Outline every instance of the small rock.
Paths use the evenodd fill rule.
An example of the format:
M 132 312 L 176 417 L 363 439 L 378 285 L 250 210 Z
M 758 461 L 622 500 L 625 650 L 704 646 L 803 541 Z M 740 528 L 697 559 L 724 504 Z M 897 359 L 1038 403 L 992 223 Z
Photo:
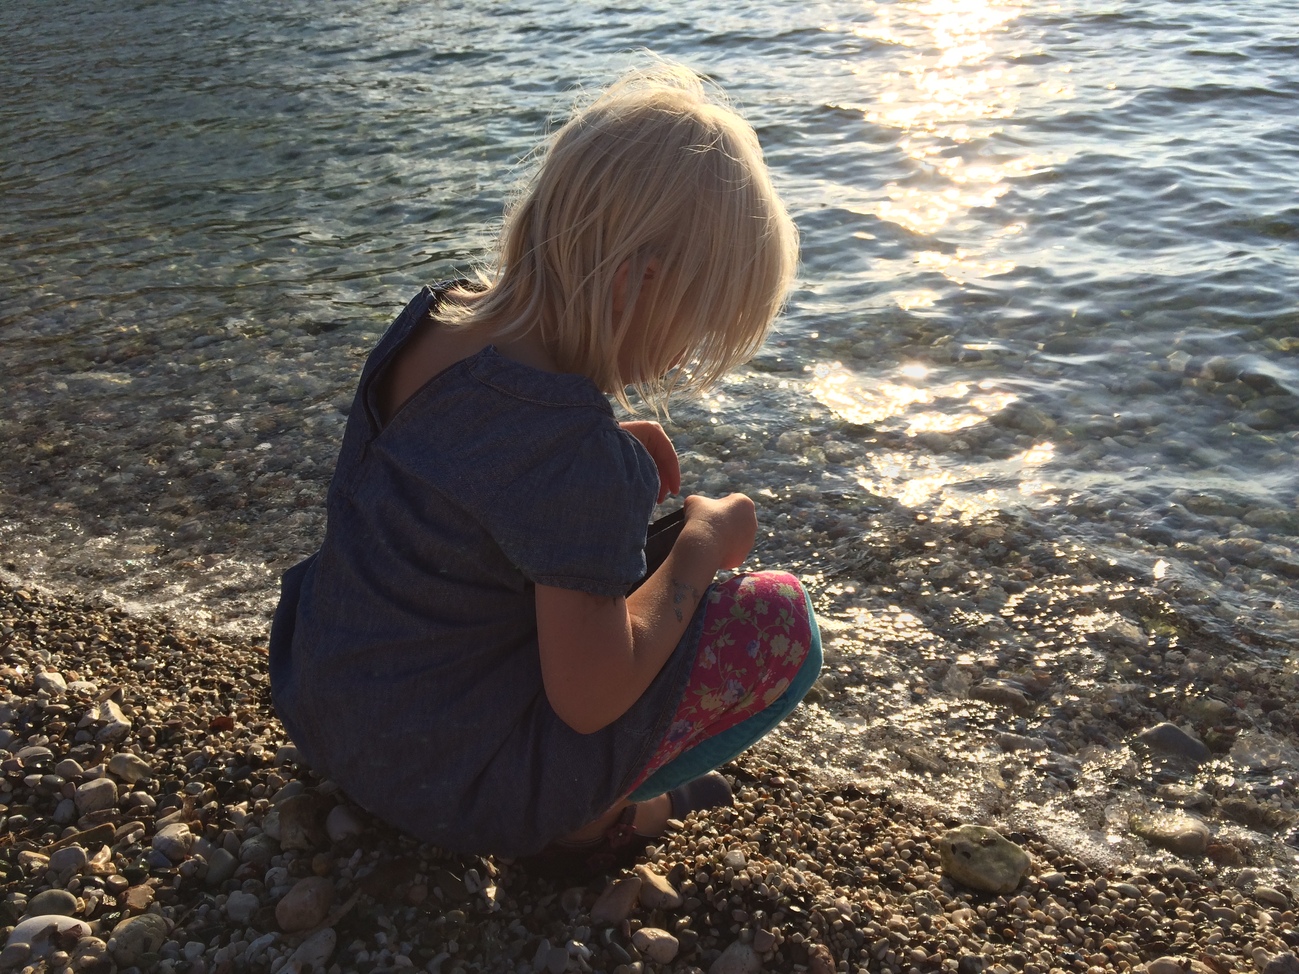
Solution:
M 770 931 L 764 928 L 759 928 L 754 934 L 752 945 L 755 951 L 760 954 L 764 954 L 774 950 L 776 943 L 775 935 Z
M 320 796 L 308 792 L 287 798 L 278 808 L 279 822 L 279 842 L 282 849 L 308 851 L 323 845 L 327 837 L 325 827 L 327 808 Z
M 78 814 L 74 800 L 65 798 L 58 803 L 53 814 L 53 819 L 56 824 L 67 826 L 76 821 Z
M 108 954 L 107 944 L 100 938 L 91 936 L 80 939 L 70 952 L 69 965 L 76 971 L 86 974 L 111 974 L 113 966 Z
M 996 740 L 999 746 L 1006 752 L 1014 752 L 1023 750 L 1034 752 L 1045 752 L 1049 750 L 1045 742 L 1027 736 L 1004 732 L 996 735 Z
M 79 777 L 83 772 L 83 768 L 81 764 L 75 760 L 70 758 L 66 758 L 59 761 L 54 768 L 54 773 L 59 775 L 67 780 L 73 780 Z
M 1165 956 L 1149 962 L 1146 968 L 1147 974 L 1186 974 L 1187 968 L 1176 958 L 1169 956 Z
M 260 907 L 260 901 L 256 895 L 237 890 L 230 893 L 225 904 L 225 912 L 228 918 L 235 923 L 242 925 L 247 924 Z
M 1299 960 L 1294 953 L 1288 952 L 1271 957 L 1263 969 L 1262 974 L 1299 974 Z
M 360 836 L 364 830 L 364 824 L 356 813 L 348 806 L 343 803 L 334 807 L 329 813 L 325 821 L 325 830 L 329 839 L 334 842 L 341 842 L 354 837 Z
M 245 839 L 240 846 L 239 853 L 240 861 L 258 866 L 265 867 L 273 856 L 280 852 L 278 843 L 270 837 L 264 834 L 258 834 Z
M 16 970 L 26 964 L 31 957 L 31 947 L 25 943 L 12 943 L 6 945 L 0 952 L 0 970 Z
M 1054 890 L 1063 887 L 1067 882 L 1068 877 L 1063 873 L 1056 871 L 1050 871 L 1039 875 L 1039 880 L 1050 889 Z
M 292 974 L 300 974 L 306 970 L 324 971 L 328 962 L 334 951 L 338 937 L 332 928 L 325 928 L 313 934 L 301 943 L 289 958 L 283 970 Z
M 77 811 L 83 816 L 95 811 L 115 807 L 118 796 L 116 784 L 109 778 L 99 778 L 84 783 L 78 786 L 75 793 L 75 800 Z
M 1206 824 L 1198 819 L 1181 813 L 1154 813 L 1149 815 L 1133 814 L 1129 823 L 1134 833 L 1152 843 L 1182 856 L 1198 856 L 1204 854 L 1209 843 L 1210 831 Z
M 677 938 L 664 930 L 651 927 L 644 927 L 639 929 L 633 934 L 632 943 L 637 949 L 655 963 L 668 964 L 675 958 L 679 950 L 679 942 Z
M 43 691 L 52 696 L 62 695 L 67 690 L 67 684 L 64 677 L 56 671 L 44 671 L 35 673 L 33 680 L 34 689 L 39 692 Z
M 1253 892 L 1254 898 L 1261 903 L 1284 910 L 1289 909 L 1289 902 L 1285 894 L 1272 887 L 1260 885 L 1256 887 Z
M 151 844 L 152 848 L 160 852 L 172 862 L 179 862 L 187 858 L 196 838 L 190 831 L 188 825 L 182 822 L 175 822 L 160 829 L 153 838 Z
M 168 923 L 162 916 L 147 913 L 123 920 L 114 927 L 108 942 L 108 949 L 114 961 L 121 967 L 148 967 L 151 959 L 148 955 L 156 954 L 166 941 L 169 930 Z
M 119 752 L 111 757 L 108 763 L 109 772 L 127 783 L 132 783 L 152 777 L 153 773 L 149 764 L 139 756 L 131 752 Z
M 321 923 L 328 914 L 333 902 L 334 886 L 332 881 L 323 877 L 311 876 L 298 881 L 276 906 L 275 917 L 284 932 L 293 932 L 310 929 Z
M 44 873 L 48 868 L 48 856 L 29 850 L 25 850 L 18 853 L 17 859 L 20 866 L 29 873 Z
M 644 864 L 636 866 L 635 871 L 642 883 L 639 893 L 639 903 L 649 910 L 662 909 L 670 910 L 679 908 L 683 901 L 681 896 L 665 878 Z
M 142 914 L 154 900 L 154 889 L 147 885 L 140 885 L 129 888 L 124 895 L 125 904 L 132 914 Z
M 723 865 L 729 868 L 737 870 L 744 868 L 747 863 L 746 857 L 742 849 L 734 848 L 726 852 L 723 858 Z
M 618 879 L 603 891 L 591 909 L 592 924 L 603 925 L 619 924 L 629 916 L 637 901 L 642 885 L 642 880 L 636 876 Z
M 999 706 L 1004 706 L 1019 714 L 1028 714 L 1034 709 L 1034 705 L 1028 696 L 1020 689 L 1002 681 L 986 680 L 970 689 L 969 697 Z
M 103 725 L 95 734 L 95 740 L 100 743 L 113 743 L 122 739 L 131 730 L 131 722 L 123 713 L 115 701 L 109 699 L 96 703 L 87 714 L 90 723 L 99 723 Z
M 80 939 L 91 935 L 91 928 L 84 922 L 65 915 L 35 915 L 23 920 L 11 930 L 3 952 L 9 956 L 4 965 L 16 963 L 20 966 L 30 959 L 42 958 L 58 950 L 65 950 Z
M 1136 741 L 1153 751 L 1187 760 L 1197 765 L 1211 758 L 1211 751 L 1203 742 L 1188 732 L 1170 722 L 1162 722 L 1137 735 Z
M 231 878 L 237 869 L 239 864 L 238 859 L 226 849 L 218 847 L 207 856 L 208 870 L 205 879 L 208 886 L 218 886 Z
M 1030 866 L 1030 857 L 1022 848 L 1006 839 L 995 830 L 984 826 L 966 825 L 945 832 L 939 839 L 939 851 L 944 871 L 954 880 L 970 887 L 996 893 L 1007 893 L 1015 889 L 1026 874 Z
M 709 967 L 709 974 L 756 974 L 761 968 L 761 960 L 757 952 L 750 945 L 737 941 L 726 948 Z
M 251 965 L 279 938 L 279 934 L 272 932 L 258 937 L 250 943 L 244 953 L 243 959 L 244 965 Z
M 73 917 L 78 911 L 78 899 L 71 893 L 61 889 L 48 889 L 32 897 L 28 903 L 25 913 L 27 917 L 54 916 Z
M 87 850 L 76 844 L 58 850 L 52 853 L 49 858 L 48 867 L 61 877 L 65 876 L 69 877 L 81 871 L 88 861 Z
M 1171 804 L 1186 808 L 1209 808 L 1213 803 L 1213 797 L 1200 789 L 1195 787 L 1173 782 L 1168 782 L 1160 785 L 1156 790 L 1156 795 L 1162 800 Z
M 832 954 L 827 946 L 816 942 L 808 948 L 809 974 L 835 974 L 836 970 Z M 919 957 L 912 956 L 913 963 L 924 963 L 926 952 L 922 950 L 913 951 L 913 954 L 919 953 Z

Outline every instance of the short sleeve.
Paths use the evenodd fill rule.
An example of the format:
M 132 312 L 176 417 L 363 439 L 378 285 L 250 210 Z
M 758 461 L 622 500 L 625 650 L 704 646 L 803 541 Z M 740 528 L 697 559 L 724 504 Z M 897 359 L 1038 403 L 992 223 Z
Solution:
M 645 574 L 644 550 L 647 528 L 657 497 L 659 482 L 655 465 L 643 446 L 609 419 L 572 437 L 570 442 L 549 443 L 545 453 L 502 488 L 494 503 L 487 527 L 507 557 L 533 583 L 607 596 L 622 595 Z

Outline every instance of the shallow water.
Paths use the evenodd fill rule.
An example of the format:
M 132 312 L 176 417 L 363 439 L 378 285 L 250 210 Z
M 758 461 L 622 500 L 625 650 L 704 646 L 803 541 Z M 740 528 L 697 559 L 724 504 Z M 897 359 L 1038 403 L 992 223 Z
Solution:
M 1106 626 L 1141 625 L 1160 659 L 1131 678 L 1158 685 L 1183 665 L 1163 658 L 1194 639 L 1222 654 L 1292 655 L 1299 628 L 1299 368 L 1299 138 L 1294 129 L 1299 29 L 1285 4 L 1006 2 L 642 4 L 628 10 L 585 4 L 370 3 L 363 8 L 300 3 L 18 2 L 0 13 L 5 99 L 0 106 L 0 330 L 6 351 L 0 407 L 0 542 L 6 571 L 57 587 L 98 591 L 198 623 L 258 636 L 265 629 L 277 574 L 319 541 L 323 493 L 362 356 L 420 283 L 461 272 L 482 255 L 521 159 L 581 86 L 602 84 L 644 46 L 709 71 L 753 120 L 804 240 L 801 281 L 768 347 L 710 400 L 673 411 L 689 489 L 752 492 L 768 529 L 757 560 L 798 569 L 814 582 L 846 674 L 828 680 L 824 755 L 803 747 L 806 760 L 856 773 L 874 745 L 853 716 L 876 711 L 916 739 L 964 725 L 940 701 L 961 698 L 963 665 L 997 676 L 1050 668 L 1073 689 L 1036 688 L 1043 698 L 1100 695 L 1121 673 Z M 1160 603 L 1142 617 L 1134 593 Z

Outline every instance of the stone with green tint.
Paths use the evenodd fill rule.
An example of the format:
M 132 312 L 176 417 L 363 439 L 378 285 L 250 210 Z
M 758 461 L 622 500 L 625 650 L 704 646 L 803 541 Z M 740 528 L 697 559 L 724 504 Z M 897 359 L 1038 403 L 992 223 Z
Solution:
M 969 887 L 994 893 L 1007 893 L 1014 890 L 1028 872 L 1031 862 L 1029 855 L 1020 847 L 989 827 L 973 825 L 965 825 L 946 831 L 938 840 L 943 870 L 953 880 Z

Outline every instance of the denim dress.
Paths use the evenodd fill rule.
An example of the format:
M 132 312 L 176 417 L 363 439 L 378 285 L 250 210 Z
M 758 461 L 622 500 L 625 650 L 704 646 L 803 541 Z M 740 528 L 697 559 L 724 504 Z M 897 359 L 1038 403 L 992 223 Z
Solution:
M 600 732 L 579 735 L 556 716 L 543 689 L 537 642 L 534 584 L 543 584 L 604 596 L 622 595 L 643 575 L 646 529 L 659 487 L 655 465 L 639 441 L 618 427 L 606 397 L 584 376 L 544 372 L 507 359 L 490 347 L 451 366 L 419 389 L 385 426 L 378 419 L 374 379 L 437 303 L 441 288 L 424 288 L 395 320 L 365 365 L 328 495 L 327 529 L 321 550 L 286 574 L 269 650 L 274 706 L 305 761 L 371 813 L 423 839 L 457 852 L 524 855 L 590 822 L 626 794 L 664 736 L 689 676 L 702 618 L 701 611 L 651 685 L 624 715 Z

